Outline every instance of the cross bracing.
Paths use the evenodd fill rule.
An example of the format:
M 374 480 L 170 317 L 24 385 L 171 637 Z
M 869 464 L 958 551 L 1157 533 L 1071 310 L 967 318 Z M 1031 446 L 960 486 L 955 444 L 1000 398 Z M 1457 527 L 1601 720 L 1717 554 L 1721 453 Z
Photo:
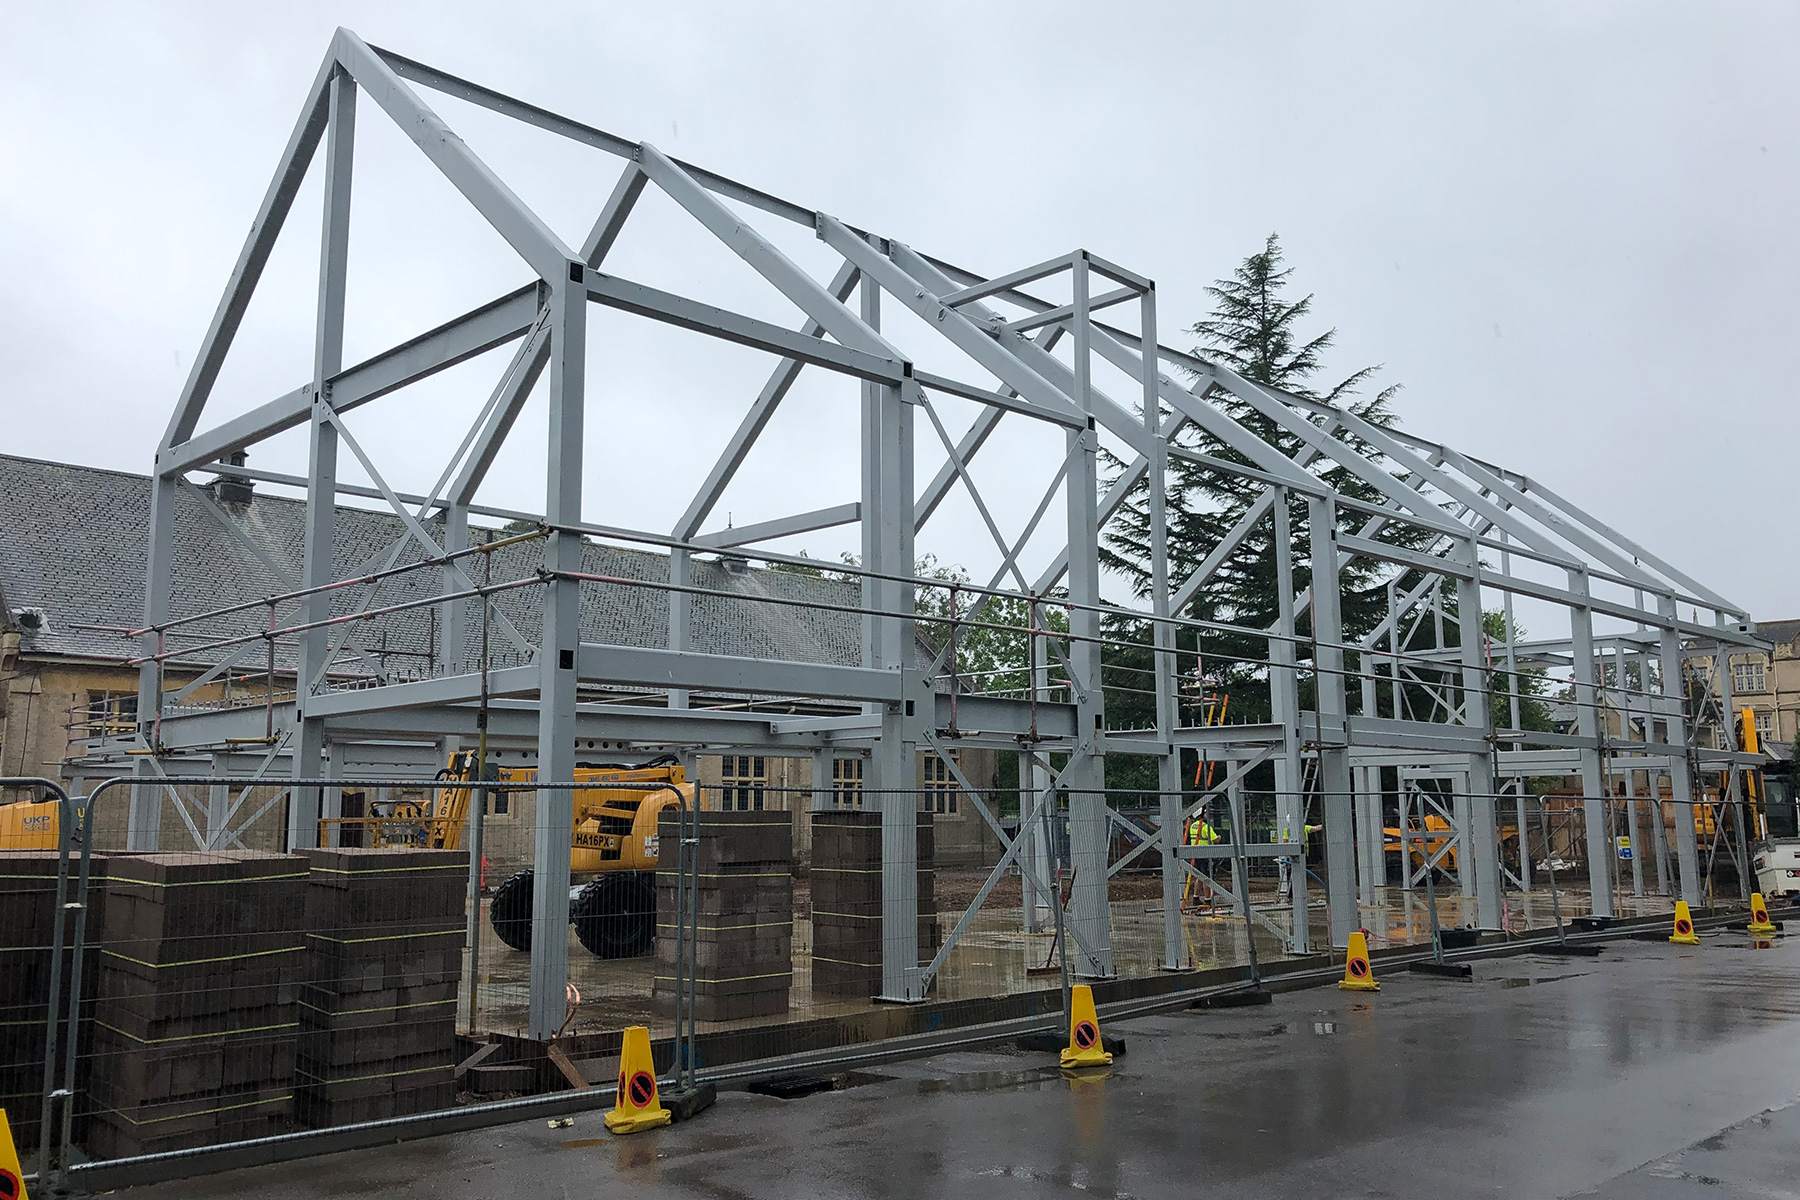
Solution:
M 1605 774 L 1625 768 L 1667 777 L 1677 806 L 1693 801 L 1697 771 L 1743 767 L 1745 755 L 1695 746 L 1687 663 L 1761 645 L 1746 611 L 1526 475 L 1161 345 L 1154 280 L 1082 248 L 991 276 L 382 49 L 340 29 L 326 55 L 157 449 L 149 518 L 138 731 L 128 769 L 154 779 L 167 763 L 260 742 L 261 772 L 306 779 L 328 774 L 327 745 L 414 747 L 470 735 L 478 701 L 502 743 L 534 749 L 542 780 L 570 779 L 578 737 L 642 752 L 859 753 L 883 815 L 883 998 L 924 999 L 947 950 L 921 966 L 916 931 L 914 753 L 938 753 L 973 796 L 950 751 L 958 743 L 1022 750 L 1021 813 L 1066 811 L 1073 881 L 1068 926 L 1082 975 L 1111 975 L 1107 906 L 1108 754 L 1155 761 L 1159 827 L 1130 826 L 1161 851 L 1168 967 L 1183 966 L 1178 898 L 1199 854 L 1176 852 L 1187 818 L 1267 764 L 1281 830 L 1322 812 L 1331 942 L 1343 944 L 1381 864 L 1381 771 L 1448 783 L 1462 875 L 1487 925 L 1499 923 L 1498 812 L 1529 773 L 1581 777 L 1595 912 L 1611 912 Z M 342 361 L 357 109 L 373 103 L 515 253 L 532 281 L 357 364 Z M 749 348 L 769 357 L 768 374 L 745 381 L 743 416 L 716 460 L 679 474 L 700 481 L 670 529 L 628 529 L 612 519 L 607 495 L 583 494 L 589 366 L 628 349 L 588 344 L 590 305 Z M 306 503 L 297 572 L 252 545 L 287 591 L 278 601 L 178 615 L 170 605 L 175 507 L 199 473 L 293 488 Z M 320 165 L 325 194 L 312 377 L 230 419 L 206 422 L 218 374 L 308 170 Z M 828 378 L 858 413 L 858 491 L 787 516 L 721 526 L 718 507 L 746 462 L 781 437 L 774 419 L 800 377 Z M 430 108 L 438 92 L 617 158 L 621 171 L 579 246 L 568 245 Z M 683 235 L 722 246 L 797 316 L 786 325 L 607 272 L 608 255 L 651 190 L 690 218 Z M 499 364 L 474 421 L 428 491 L 405 491 L 354 431 L 363 406 L 405 404 L 408 386 L 489 354 Z M 568 796 L 545 791 L 536 836 L 533 941 L 532 1029 L 545 1037 L 563 1017 L 570 834 Z M 1209 725 L 1182 710 L 1183 639 L 1211 630 L 1259 639 L 1272 710 L 1266 723 Z M 196 710 L 163 686 L 163 665 L 198 644 L 224 662 L 291 652 L 292 692 L 255 708 Z M 1172 562 L 1167 547 L 1172 459 L 1229 475 L 1251 500 L 1241 520 L 1197 563 Z M 1250 630 L 1195 618 L 1190 607 L 1247 539 L 1267 529 L 1277 562 L 1279 618 Z M 832 529 L 854 529 L 860 553 L 832 588 L 745 597 L 720 576 L 720 556 L 786 569 L 817 566 L 767 543 Z M 771 622 L 834 613 L 844 644 L 828 654 L 698 641 L 699 614 L 730 594 Z M 482 488 L 532 394 L 548 405 L 541 512 L 484 503 Z M 992 565 L 941 603 L 947 584 L 916 574 L 919 553 L 957 511 L 992 550 Z M 1516 695 L 1497 725 L 1493 683 L 1528 665 L 1568 684 L 1573 722 L 1559 731 L 1522 729 Z M 1143 593 L 1120 595 L 1101 570 L 1101 544 L 1129 505 L 1142 505 L 1150 552 Z M 1030 653 L 990 692 L 959 668 L 958 631 L 1014 632 Z M 1041 449 L 1029 477 L 1007 480 L 1030 501 L 1019 523 L 977 481 L 994 447 L 1030 434 Z M 1345 566 L 1373 562 L 1388 581 L 1388 613 L 1372 632 L 1347 637 L 1341 615 Z M 391 537 L 343 570 L 339 498 L 379 501 L 391 514 Z M 425 614 L 448 649 L 424 670 L 392 670 L 381 638 Z M 291 429 L 308 437 L 306 475 L 270 472 L 233 456 Z M 655 640 L 601 632 L 592 610 L 623 595 L 655 609 Z M 1047 869 L 1033 824 L 1015 836 L 981 803 L 1013 863 L 1041 890 Z M 1300 871 L 1286 909 L 1254 914 L 1304 950 L 1309 887 Z M 313 841 L 328 791 L 301 786 L 289 802 L 289 844 Z M 833 269 L 815 274 L 780 250 L 771 222 L 809 230 Z M 1146 636 L 1151 664 L 1123 683 L 1105 659 L 1133 625 Z M 1126 685 L 1153 697 L 1142 729 L 1107 720 L 1107 697 Z M 155 845 L 161 806 L 150 787 L 132 812 L 134 845 Z M 655 567 L 628 572 L 595 563 L 596 545 L 654 552 Z M 1677 820 L 1682 894 L 1699 899 L 1692 824 Z M 525 522 L 502 554 L 472 532 L 472 520 Z M 1186 784 L 1182 756 L 1203 753 L 1224 775 L 1208 789 Z M 1486 604 L 1504 606 L 1501 638 L 1458 624 Z M 1247 411 L 1299 447 L 1287 454 L 1232 413 Z M 782 714 L 720 704 L 721 697 L 786 699 Z M 1711 670 L 1715 711 L 1730 711 L 1729 671 Z M 1514 602 L 1533 606 L 1533 638 L 1514 638 Z M 1256 854 L 1294 856 L 1285 834 Z M 371 483 L 338 479 L 347 458 Z M 1548 612 L 1569 635 L 1543 637 Z M 1103 473 L 1103 446 L 1123 465 Z

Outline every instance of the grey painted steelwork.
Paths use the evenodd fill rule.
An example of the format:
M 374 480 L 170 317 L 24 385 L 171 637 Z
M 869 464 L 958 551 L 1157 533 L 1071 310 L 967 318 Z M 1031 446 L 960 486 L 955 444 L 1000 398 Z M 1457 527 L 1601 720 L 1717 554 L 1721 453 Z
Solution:
M 1410 857 L 1409 791 L 1419 777 L 1454 780 L 1458 865 L 1487 925 L 1502 921 L 1497 802 L 1534 773 L 1581 776 L 1596 912 L 1611 911 L 1606 781 L 1611 768 L 1668 774 L 1677 811 L 1686 811 L 1699 772 L 1752 767 L 1749 756 L 1699 747 L 1684 696 L 1688 660 L 1762 646 L 1747 613 L 1526 476 L 1159 345 L 1154 282 L 1081 249 L 989 278 L 634 142 L 371 46 L 346 29 L 335 35 L 157 449 L 149 509 L 137 738 L 94 747 L 87 773 L 166 778 L 165 762 L 206 761 L 225 747 L 256 751 L 259 772 L 302 779 L 390 762 L 398 773 L 442 754 L 443 739 L 473 736 L 477 696 L 490 698 L 489 745 L 535 751 L 541 778 L 569 778 L 578 737 L 636 753 L 749 750 L 813 758 L 815 807 L 829 803 L 824 777 L 834 756 L 862 757 L 883 818 L 883 998 L 924 1000 L 944 955 L 921 967 L 917 934 L 914 754 L 961 744 L 1019 749 L 1023 811 L 1068 813 L 1072 970 L 1089 979 L 1113 975 L 1106 884 L 1111 826 L 1122 821 L 1161 849 L 1166 969 L 1184 967 L 1179 894 L 1205 852 L 1181 847 L 1186 822 L 1266 763 L 1274 773 L 1276 841 L 1239 846 L 1238 863 L 1299 858 L 1309 817 L 1322 815 L 1331 944 L 1341 947 L 1385 878 L 1384 796 L 1395 796 Z M 581 488 L 590 302 L 770 353 L 776 362 L 726 446 L 700 484 L 668 535 L 588 522 Z M 535 281 L 358 365 L 341 362 L 357 92 L 367 95 L 518 254 Z M 208 641 L 220 661 L 254 661 L 257 649 L 298 638 L 295 692 L 254 709 L 195 710 L 163 681 L 172 632 L 199 619 L 170 615 L 175 495 L 198 470 L 303 489 L 308 504 L 297 616 L 258 635 Z M 695 651 L 701 556 L 724 551 L 776 565 L 809 562 L 763 546 L 771 538 L 858 524 L 857 598 L 835 605 L 861 624 L 860 648 L 839 662 Z M 325 207 L 312 381 L 243 415 L 201 428 L 214 380 L 318 146 L 326 146 Z M 705 525 L 803 370 L 854 380 L 860 400 L 860 491 L 811 510 L 728 530 Z M 1232 631 L 1262 640 L 1273 709 L 1269 723 L 1210 726 L 1184 712 L 1178 635 L 1230 628 L 1183 616 L 1245 539 L 1269 529 L 1280 595 L 1273 628 Z M 990 583 L 959 585 L 961 623 L 982 621 L 1001 597 L 1027 610 L 1032 658 L 1024 696 L 968 694 L 951 646 L 918 609 L 915 542 L 960 486 L 1001 554 Z M 619 158 L 624 168 L 580 248 L 566 247 L 415 91 L 444 93 Z M 431 495 L 395 491 L 350 434 L 346 416 L 450 366 L 511 345 L 506 369 Z M 799 325 L 781 326 L 603 273 L 599 269 L 647 188 L 667 196 L 799 311 Z M 333 608 L 332 524 L 338 494 L 379 498 L 395 511 L 419 566 L 438 573 L 436 594 L 376 608 L 370 585 L 350 615 Z M 546 1037 L 563 1019 L 570 798 L 547 790 L 539 796 L 534 921 L 530 1027 Z M 432 609 L 455 647 L 487 620 L 518 657 L 479 673 L 453 655 L 425 678 L 398 678 L 374 665 L 353 689 L 337 681 L 358 655 L 355 621 Z M 1038 510 L 1015 541 L 1000 529 L 969 468 L 1011 417 L 1064 431 Z M 1171 458 L 1235 474 L 1249 501 L 1245 516 L 1186 578 L 1172 574 L 1166 548 Z M 482 506 L 479 490 L 528 396 L 547 378 L 550 422 L 541 513 Z M 664 648 L 583 640 L 582 589 L 602 583 L 658 590 L 667 615 Z M 1148 633 L 1152 727 L 1108 728 L 1104 614 Z M 536 578 L 474 583 L 471 515 L 536 521 L 543 559 Z M 1543 665 L 1574 685 L 1574 730 L 1524 731 L 1517 691 L 1507 697 L 1508 730 L 1495 728 L 1491 680 Z M 1100 571 L 1100 540 L 1138 494 L 1152 535 L 1147 596 L 1112 596 Z M 1160 828 L 1150 832 L 1112 812 L 1105 789 L 1108 754 L 1155 760 Z M 1389 611 L 1373 632 L 1345 640 L 1342 569 L 1359 558 L 1387 572 Z M 583 567 L 583 539 L 647 546 L 667 555 L 668 581 L 612 579 Z M 1041 928 L 1058 850 L 1035 819 L 1006 849 L 1028 877 L 1027 925 Z M 220 459 L 303 424 L 310 444 L 307 476 L 284 476 Z M 757 227 L 768 219 L 798 224 L 840 260 L 830 280 L 815 280 Z M 1307 950 L 1308 874 L 1302 863 L 1281 906 L 1246 914 Z M 693 702 L 707 692 L 782 696 L 824 706 L 784 714 L 714 711 Z M 1568 638 L 1515 639 L 1514 597 L 1567 611 Z M 1692 822 L 1675 822 L 1680 894 L 1699 901 L 1699 859 Z M 305 843 L 333 790 L 300 786 L 289 841 Z M 948 457 L 922 489 L 913 478 L 919 412 Z M 158 789 L 140 788 L 131 813 L 131 845 L 157 844 Z M 884 301 L 920 317 L 929 347 L 909 348 L 881 326 Z M 1228 397 L 1300 444 L 1290 457 L 1230 416 Z M 1201 752 L 1228 772 L 1207 794 L 1186 786 L 1184 756 Z M 981 383 L 914 369 L 914 349 L 954 355 Z M 1499 654 L 1472 619 L 1496 592 L 1506 608 Z M 224 796 L 209 807 L 200 843 L 229 838 L 235 811 Z M 1607 652 L 1640 663 L 1636 694 L 1597 668 Z M 522 586 L 536 609 L 534 637 L 500 608 Z M 339 447 L 356 456 L 377 486 L 338 483 Z M 933 396 L 979 407 L 960 434 L 946 423 Z M 1208 455 L 1179 440 L 1197 428 L 1242 459 Z M 1296 588 L 1296 525 L 1305 521 L 1310 585 Z M 1379 499 L 1339 495 L 1322 475 L 1338 470 Z M 1051 564 L 1033 579 L 1019 565 L 1028 545 Z M 1102 494 L 1101 449 L 1125 464 Z M 1041 532 L 1060 492 L 1063 530 Z M 1124 403 L 1102 389 L 1122 378 L 1134 393 Z M 1047 628 L 1050 610 L 1068 616 L 1067 634 Z

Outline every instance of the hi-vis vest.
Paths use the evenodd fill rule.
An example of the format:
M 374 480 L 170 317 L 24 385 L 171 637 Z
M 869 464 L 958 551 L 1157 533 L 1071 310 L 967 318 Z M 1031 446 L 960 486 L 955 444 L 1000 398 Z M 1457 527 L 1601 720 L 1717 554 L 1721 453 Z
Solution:
M 1190 819 L 1188 830 L 1188 845 L 1208 845 L 1215 844 L 1219 840 L 1217 832 L 1208 822 L 1198 817 Z

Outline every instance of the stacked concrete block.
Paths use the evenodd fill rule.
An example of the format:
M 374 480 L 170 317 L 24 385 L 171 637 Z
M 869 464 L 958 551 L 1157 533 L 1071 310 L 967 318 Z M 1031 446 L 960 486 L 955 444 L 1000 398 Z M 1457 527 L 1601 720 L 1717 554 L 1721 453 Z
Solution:
M 6 1109 L 16 1143 L 22 1148 L 37 1145 L 46 1045 L 58 856 L 55 851 L 0 851 L 0 1108 Z M 66 1046 L 66 992 L 72 961 L 73 921 L 64 922 L 63 999 L 59 1001 L 59 1060 Z M 97 912 L 104 897 L 105 855 L 96 855 L 91 865 L 91 912 Z M 91 997 L 94 987 L 96 954 L 90 948 L 85 961 L 83 992 Z M 87 1053 L 91 1022 L 82 1020 L 80 1053 Z M 76 863 L 70 864 L 69 898 L 74 899 Z
M 699 819 L 697 927 L 692 953 L 695 961 L 694 1016 L 698 1021 L 729 1021 L 786 1014 L 792 980 L 793 844 L 791 817 L 785 812 L 702 812 Z M 653 997 L 656 1012 L 674 1014 L 678 938 L 676 874 L 679 839 L 676 812 L 665 810 L 659 828 L 660 855 L 657 876 L 656 974 Z
M 116 855 L 109 864 L 105 906 L 98 916 L 98 961 L 86 1095 L 91 1122 L 84 1140 L 90 1155 L 103 1158 L 168 1151 L 277 1134 L 291 1129 L 298 1010 L 297 991 L 305 956 L 302 939 L 307 863 L 297 856 L 258 852 Z
M 811 885 L 813 952 L 813 990 L 817 995 L 871 997 L 880 993 L 882 954 L 882 857 L 881 814 L 872 812 L 814 813 Z M 940 936 L 934 893 L 934 828 L 931 813 L 918 813 L 917 832 L 918 939 L 921 965 L 929 962 L 938 947 Z
M 307 957 L 305 982 L 300 991 L 300 1038 L 296 1080 L 296 1111 L 302 1125 L 319 1128 L 449 1108 L 454 1104 L 456 1052 L 455 1024 L 464 945 L 468 858 L 466 851 L 335 848 L 300 851 L 312 865 L 304 900 Z

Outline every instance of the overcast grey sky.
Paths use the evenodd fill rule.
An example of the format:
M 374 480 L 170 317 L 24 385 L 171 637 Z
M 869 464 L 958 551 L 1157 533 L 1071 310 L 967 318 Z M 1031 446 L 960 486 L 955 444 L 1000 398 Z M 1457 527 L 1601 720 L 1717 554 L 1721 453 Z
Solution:
M 1203 288 L 1278 231 L 1320 321 L 1341 331 L 1333 373 L 1380 361 L 1406 428 L 1532 474 L 1766 619 L 1800 614 L 1793 527 L 1792 336 L 1800 206 L 1800 10 L 1790 4 L 695 4 L 4 4 L 0 115 L 0 450 L 143 472 L 334 27 L 887 234 L 983 272 L 1000 273 L 1082 245 L 1157 279 L 1165 342 L 1205 312 Z M 592 336 L 588 518 L 665 529 L 684 504 L 669 479 L 700 477 L 768 370 L 766 358 L 595 311 Z M 524 281 L 523 267 L 366 101 L 359 114 L 348 355 L 354 361 Z M 319 202 L 311 179 L 202 426 L 292 389 L 308 376 Z M 853 419 L 842 385 L 798 392 L 724 507 L 738 523 L 855 498 Z M 428 102 L 570 243 L 578 243 L 619 162 L 427 93 Z M 353 427 L 397 485 L 426 489 L 501 367 L 483 359 L 354 415 Z M 608 269 L 785 321 L 744 269 L 664 202 L 646 204 Z M 1021 524 L 1061 452 L 1023 437 L 977 471 L 1010 530 Z M 541 414 L 508 447 L 487 494 L 495 504 L 541 506 Z M 985 535 L 969 510 L 948 513 L 940 554 L 983 573 Z M 290 470 L 305 462 L 297 434 L 254 460 Z M 803 262 L 824 263 L 802 234 L 781 233 Z M 813 554 L 841 548 L 815 534 Z

